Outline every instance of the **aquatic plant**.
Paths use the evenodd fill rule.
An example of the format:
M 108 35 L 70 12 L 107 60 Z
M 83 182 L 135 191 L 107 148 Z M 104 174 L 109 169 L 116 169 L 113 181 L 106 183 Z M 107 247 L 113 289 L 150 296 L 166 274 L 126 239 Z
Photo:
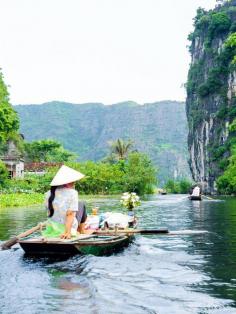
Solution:
M 135 193 L 134 192 L 130 193 L 128 192 L 126 192 L 122 194 L 121 201 L 120 201 L 123 206 L 130 210 L 133 210 L 136 206 L 140 205 L 140 200 L 139 196 Z
M 44 195 L 39 193 L 32 193 L 28 194 L 24 193 L 10 193 L 6 194 L 0 194 L 0 208 L 11 207 L 15 207 L 28 206 L 33 205 L 42 204 L 44 199 Z

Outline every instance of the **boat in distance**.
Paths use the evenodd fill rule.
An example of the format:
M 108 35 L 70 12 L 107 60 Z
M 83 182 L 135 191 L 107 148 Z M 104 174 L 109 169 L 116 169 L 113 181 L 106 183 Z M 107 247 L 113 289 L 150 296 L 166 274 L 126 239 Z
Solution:
M 196 200 L 201 201 L 202 200 L 202 196 L 201 195 L 197 196 L 191 195 L 190 194 L 189 199 L 193 201 Z

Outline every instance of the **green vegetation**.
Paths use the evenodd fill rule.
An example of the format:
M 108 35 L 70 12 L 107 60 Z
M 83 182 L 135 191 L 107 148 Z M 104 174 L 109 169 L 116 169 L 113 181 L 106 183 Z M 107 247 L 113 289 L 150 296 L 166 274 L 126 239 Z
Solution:
M 124 181 L 125 191 L 131 192 L 135 192 L 140 195 L 153 193 L 153 186 L 157 183 L 156 174 L 157 171 L 155 169 L 147 155 L 135 152 L 128 155 L 127 163 L 124 166 L 124 175 L 123 179 Z
M 195 29 L 194 32 L 189 35 L 188 39 L 191 41 L 195 40 L 198 37 L 204 32 L 206 33 L 205 40 L 205 45 L 209 47 L 211 43 L 214 38 L 225 33 L 229 31 L 231 26 L 231 21 L 227 13 L 228 12 L 219 12 L 211 11 L 207 12 L 207 11 L 201 8 L 198 8 L 196 16 L 194 20 L 194 25 Z
M 223 175 L 220 176 L 217 180 L 217 188 L 219 193 L 224 194 L 236 194 L 236 117 L 229 126 L 230 138 L 228 142 L 227 142 L 231 155 L 229 158 L 221 160 L 221 163 L 223 163 L 222 167 L 224 171 Z M 225 160 L 225 165 L 224 163 Z
M 10 193 L 6 194 L 0 194 L 0 208 L 10 207 L 21 206 L 25 206 L 34 205 L 42 203 L 44 199 L 44 195 L 39 193 L 33 193 L 29 194 L 23 193 L 19 194 L 15 193 Z
M 185 194 L 189 193 L 189 191 L 193 183 L 186 179 L 183 179 L 178 181 L 172 180 L 168 180 L 164 188 L 167 192 L 168 193 L 181 194 Z
M 231 62 L 229 66 L 231 71 L 235 71 L 236 67 L 236 32 L 235 32 L 231 34 L 227 37 L 227 38 L 225 42 L 225 49 L 228 53 L 229 57 L 230 55 L 230 60 Z M 234 101 L 235 103 L 235 98 Z
M 63 148 L 63 146 L 57 141 L 49 139 L 45 139 L 47 140 L 42 140 L 34 141 L 30 143 L 25 143 L 24 146 L 26 160 L 32 162 L 61 162 L 74 161 L 76 158 L 76 154 L 73 153 Z
M 232 154 L 230 158 L 229 159 L 229 163 L 223 175 L 218 178 L 217 181 L 217 188 L 219 193 L 222 194 L 227 194 L 231 195 L 232 194 L 236 194 L 236 148 L 235 146 L 232 150 L 231 154 Z
M 75 169 L 78 169 L 88 177 L 79 182 L 75 185 L 80 193 L 89 194 L 116 194 L 124 192 L 135 192 L 140 195 L 153 193 L 153 187 L 157 182 L 156 175 L 156 171 L 147 155 L 135 152 L 129 154 L 126 160 L 120 160 L 114 164 L 99 162 L 96 163 L 89 161 L 82 163 L 69 163 L 68 165 Z
M 117 139 L 117 140 L 110 143 L 111 147 L 111 155 L 114 155 L 115 158 L 119 160 L 124 160 L 128 155 L 129 151 L 131 148 L 133 144 L 131 140 L 127 141 L 121 139 Z
M 19 122 L 17 114 L 13 109 L 9 102 L 9 96 L 6 85 L 5 84 L 3 80 L 3 76 L 1 72 L 0 73 L 0 154 L 6 149 L 5 145 L 8 139 L 13 138 L 18 139 L 18 136 Z
M 2 187 L 6 186 L 6 185 L 8 181 L 8 172 L 4 163 L 0 160 L 0 187 Z
M 149 158 L 144 154 L 135 152 L 129 154 L 126 160 L 120 160 L 115 163 L 109 164 L 110 163 L 88 161 L 79 163 L 75 162 L 65 163 L 69 166 L 85 174 L 86 178 L 76 183 L 76 188 L 80 194 L 119 194 L 123 192 L 135 192 L 141 195 L 149 193 L 153 193 L 153 187 L 157 184 L 156 172 Z M 19 206 L 35 204 L 43 199 L 39 196 L 49 190 L 51 181 L 58 169 L 58 167 L 53 168 L 48 168 L 44 175 L 37 175 L 31 174 L 27 175 L 22 179 L 16 179 L 8 180 L 6 185 L 1 190 L 1 198 L 6 206 L 9 199 L 9 206 L 14 206 L 11 204 L 19 204 Z M 25 204 L 23 202 L 25 197 Z
M 229 128 L 230 133 L 231 132 L 236 132 L 236 117 L 230 125 Z

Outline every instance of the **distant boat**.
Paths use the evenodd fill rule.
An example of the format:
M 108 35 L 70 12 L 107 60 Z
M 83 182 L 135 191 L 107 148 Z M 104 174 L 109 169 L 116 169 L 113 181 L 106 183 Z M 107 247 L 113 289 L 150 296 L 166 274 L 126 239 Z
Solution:
M 201 195 L 197 196 L 191 195 L 190 194 L 189 199 L 193 201 L 196 200 L 201 201 L 202 200 L 202 196 Z
M 164 189 L 157 189 L 157 192 L 162 195 L 166 195 L 167 193 L 168 192 Z
M 198 200 L 198 201 L 202 199 L 201 194 L 201 190 L 199 186 L 197 184 L 192 190 L 191 194 L 189 195 L 189 199 L 192 200 Z

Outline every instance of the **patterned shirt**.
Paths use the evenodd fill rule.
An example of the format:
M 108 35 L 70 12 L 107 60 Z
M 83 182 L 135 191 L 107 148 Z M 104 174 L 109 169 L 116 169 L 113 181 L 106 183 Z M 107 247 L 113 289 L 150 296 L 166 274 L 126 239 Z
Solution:
M 54 214 L 53 215 L 50 219 L 56 222 L 63 224 L 65 224 L 66 220 L 66 214 L 68 210 L 72 211 L 73 212 L 77 212 L 78 210 L 78 193 L 76 190 L 69 188 L 62 187 L 58 187 L 55 192 L 55 197 L 53 201 Z M 46 209 L 48 209 L 48 200 L 50 196 L 50 191 L 48 191 L 45 195 L 45 201 Z M 72 228 L 77 230 L 78 225 L 78 221 L 75 217 L 72 226 Z

